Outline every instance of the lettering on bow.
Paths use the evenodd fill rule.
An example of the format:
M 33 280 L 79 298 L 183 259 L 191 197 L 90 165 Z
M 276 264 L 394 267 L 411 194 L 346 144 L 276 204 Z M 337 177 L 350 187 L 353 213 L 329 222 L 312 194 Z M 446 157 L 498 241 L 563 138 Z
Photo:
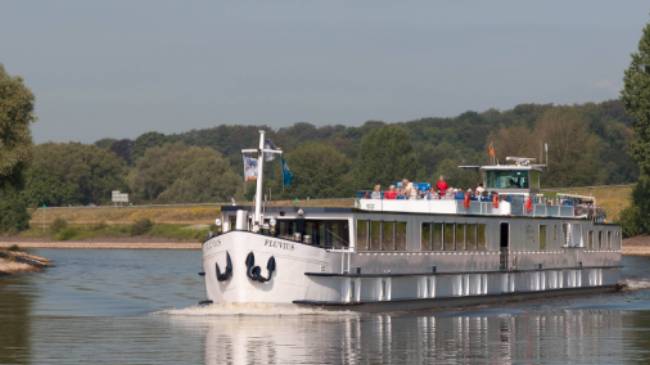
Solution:
M 294 250 L 294 244 L 292 243 L 285 242 L 274 240 L 266 239 L 263 246 L 267 247 L 276 248 L 284 250 Z

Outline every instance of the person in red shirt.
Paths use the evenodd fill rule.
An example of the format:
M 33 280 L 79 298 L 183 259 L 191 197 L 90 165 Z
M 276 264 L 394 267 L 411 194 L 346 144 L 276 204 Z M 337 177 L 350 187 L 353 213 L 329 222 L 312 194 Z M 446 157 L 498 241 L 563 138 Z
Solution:
M 390 185 L 389 190 L 385 191 L 384 194 L 384 199 L 396 199 L 398 194 L 396 190 L 394 185 Z
M 444 180 L 444 176 L 441 175 L 439 178 L 438 182 L 437 180 L 436 186 L 438 190 L 441 197 L 445 196 L 448 186 L 447 182 Z

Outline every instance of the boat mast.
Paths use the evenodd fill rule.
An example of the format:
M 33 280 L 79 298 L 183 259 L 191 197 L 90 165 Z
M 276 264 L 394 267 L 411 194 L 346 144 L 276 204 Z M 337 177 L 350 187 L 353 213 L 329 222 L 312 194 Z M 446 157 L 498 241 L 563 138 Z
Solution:
M 259 229 L 262 223 L 262 205 L 263 183 L 263 165 L 266 158 L 264 154 L 282 154 L 282 150 L 276 149 L 266 148 L 265 131 L 260 129 L 259 133 L 260 135 L 258 147 L 257 149 L 243 149 L 242 154 L 257 152 L 257 165 L 256 188 L 253 225 L 254 229 Z M 269 161 L 273 159 L 272 156 Z
M 254 223 L 261 227 L 261 208 L 262 204 L 263 174 L 264 153 L 265 141 L 265 130 L 259 130 L 260 135 L 258 151 L 257 170 L 256 188 L 255 203 L 255 208 Z

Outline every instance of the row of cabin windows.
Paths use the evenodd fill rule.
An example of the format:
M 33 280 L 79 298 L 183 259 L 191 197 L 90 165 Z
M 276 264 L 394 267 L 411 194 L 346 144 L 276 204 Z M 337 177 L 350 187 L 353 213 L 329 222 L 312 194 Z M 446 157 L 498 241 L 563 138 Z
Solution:
M 357 223 L 357 247 L 358 251 L 406 251 L 406 222 L 392 221 L 377 221 L 359 220 Z
M 597 230 L 599 231 L 588 230 L 584 238 L 585 244 L 589 250 L 598 249 L 606 249 L 610 250 L 615 246 L 617 246 L 620 238 L 620 232 L 605 231 Z M 547 244 L 547 239 L 549 227 L 546 225 L 539 225 L 539 237 L 538 235 L 539 248 L 541 251 L 546 250 Z M 570 237 L 568 224 L 562 224 L 562 232 L 563 242 L 565 247 L 570 245 Z M 557 225 L 553 225 L 553 240 L 556 241 L 558 233 Z
M 602 249 L 606 249 L 611 250 L 613 247 L 618 246 L 619 238 L 619 232 L 605 231 L 591 231 L 591 230 L 587 232 L 586 244 L 589 250 Z
M 421 251 L 466 251 L 487 250 L 486 229 L 485 224 L 445 223 L 423 223 L 421 229 Z
M 277 223 L 277 227 L 274 233 L 275 236 L 285 239 L 294 240 L 298 239 L 304 243 L 324 248 L 345 248 L 349 246 L 349 229 L 347 220 L 318 220 L 296 219 L 278 219 Z

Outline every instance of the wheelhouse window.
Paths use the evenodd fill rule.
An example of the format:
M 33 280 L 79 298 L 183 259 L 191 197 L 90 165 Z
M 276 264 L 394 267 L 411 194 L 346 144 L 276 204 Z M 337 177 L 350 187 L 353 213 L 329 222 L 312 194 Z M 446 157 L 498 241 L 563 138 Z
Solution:
M 490 170 L 486 171 L 487 185 L 488 189 L 529 189 L 529 170 Z

